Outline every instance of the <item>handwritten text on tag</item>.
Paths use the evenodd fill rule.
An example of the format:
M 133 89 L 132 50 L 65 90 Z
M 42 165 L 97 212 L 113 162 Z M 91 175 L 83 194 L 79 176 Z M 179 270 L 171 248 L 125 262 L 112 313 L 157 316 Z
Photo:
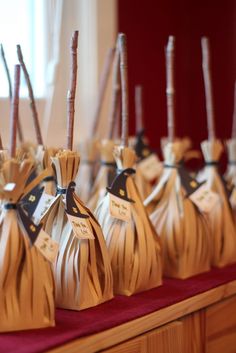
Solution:
M 76 237 L 79 239 L 94 239 L 94 236 L 92 230 L 87 221 L 87 219 L 73 216 L 69 214 L 67 214 L 67 216 L 72 226 L 72 228 Z
M 110 193 L 109 194 L 109 208 L 111 216 L 115 218 L 119 219 L 123 221 L 129 222 L 131 218 L 131 203 L 116 196 Z
M 209 213 L 216 205 L 219 201 L 219 197 L 218 194 L 209 189 L 209 187 L 205 184 L 202 185 L 202 186 L 198 188 L 195 192 L 190 195 L 189 197 L 196 205 L 199 209 L 203 212 Z
M 159 160 L 157 156 L 154 153 L 142 160 L 138 163 L 138 167 L 141 171 L 143 175 L 146 180 L 150 181 L 156 178 L 161 174 L 163 167 L 162 163 Z
M 59 244 L 50 237 L 42 228 L 34 244 L 37 248 L 47 260 L 53 263 L 55 260 L 57 256 L 59 247 Z

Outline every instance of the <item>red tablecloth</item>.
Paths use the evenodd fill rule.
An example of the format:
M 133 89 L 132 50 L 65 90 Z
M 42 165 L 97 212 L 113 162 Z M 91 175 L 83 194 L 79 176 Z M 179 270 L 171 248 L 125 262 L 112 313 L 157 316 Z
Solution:
M 112 300 L 96 307 L 79 312 L 66 310 L 56 310 L 56 327 L 50 328 L 27 331 L 0 334 L 0 353 L 34 353 L 43 352 L 83 336 L 90 335 L 113 327 L 171 305 L 198 294 L 236 279 L 236 264 L 220 269 L 212 269 L 210 272 L 196 276 L 186 280 L 165 279 L 161 287 L 137 294 L 131 297 L 117 296 Z

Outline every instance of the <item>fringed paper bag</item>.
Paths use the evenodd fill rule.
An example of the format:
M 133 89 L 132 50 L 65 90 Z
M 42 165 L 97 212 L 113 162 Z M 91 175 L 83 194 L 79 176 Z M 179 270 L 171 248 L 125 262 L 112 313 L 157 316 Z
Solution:
M 235 186 L 236 184 L 236 138 L 233 138 L 226 141 L 226 142 L 228 157 L 228 162 L 227 169 L 225 174 L 225 178 L 227 181 Z
M 97 206 L 101 199 L 105 196 L 106 192 L 106 187 L 110 185 L 116 175 L 116 164 L 113 156 L 114 140 L 102 140 L 100 146 L 100 161 L 101 165 L 96 178 L 93 185 L 90 198 L 88 202 L 88 208 L 93 211 L 95 210 Z
M 101 228 L 91 212 L 87 209 L 74 192 L 75 183 L 70 182 L 74 180 L 78 170 L 79 162 L 79 153 L 66 150 L 58 153 L 53 159 L 53 166 L 56 172 L 58 196 L 55 202 L 48 213 L 45 229 L 55 240 L 59 241 L 60 245 L 59 254 L 54 267 L 54 272 L 56 287 L 56 305 L 61 308 L 79 310 L 97 305 L 112 298 L 113 296 L 113 283 L 110 262 Z
M 227 194 L 225 186 L 218 171 L 217 166 L 219 159 L 223 150 L 223 146 L 219 140 L 213 140 L 209 141 L 205 141 L 201 143 L 202 150 L 206 164 L 204 171 L 201 174 L 201 178 L 206 181 L 207 184 L 210 189 L 219 195 L 219 201 L 209 214 L 209 218 L 211 230 L 212 265 L 219 267 L 221 267 L 236 261 L 236 234 L 232 211 Z
M 32 242 L 29 236 L 30 232 L 35 238 L 42 226 L 35 226 L 27 216 L 23 209 L 23 205 L 19 203 L 21 196 L 35 185 L 25 187 L 27 179 L 32 171 L 33 163 L 29 160 L 25 160 L 20 163 L 14 159 L 10 159 L 3 164 L 2 173 L 4 180 L 4 187 L 1 191 L 1 198 L 3 202 L 3 210 L 1 214 L 0 231 L 0 311 L 1 315 L 0 326 L 0 332 L 9 331 L 22 330 L 54 326 L 54 286 L 53 277 L 50 264 Z
M 114 154 L 117 164 L 117 168 L 124 171 L 114 180 L 109 192 L 104 198 L 99 205 L 95 213 L 102 227 L 105 237 L 111 262 L 114 279 L 114 292 L 117 294 L 131 295 L 160 285 L 162 281 L 162 271 L 161 248 L 159 239 L 149 219 L 133 179 L 129 174 L 133 171 L 129 169 L 134 165 L 136 159 L 135 152 L 127 147 L 115 147 Z M 122 207 L 122 201 L 128 202 L 130 206 L 130 217 L 128 213 L 128 221 L 118 219 L 111 216 L 110 211 L 110 195 L 113 189 L 117 189 L 118 203 L 117 210 L 120 202 Z M 119 179 L 123 180 L 124 185 L 119 186 Z
M 232 207 L 234 218 L 234 222 L 236 222 L 236 139 L 232 137 L 232 139 L 226 141 L 226 143 L 228 154 L 228 163 L 226 172 L 224 176 L 225 179 L 227 183 L 231 189 L 231 194 L 229 198 L 230 203 Z
M 150 218 L 162 241 L 163 254 L 164 260 L 164 275 L 169 277 L 180 278 L 186 278 L 209 270 L 211 253 L 210 246 L 210 238 L 209 229 L 206 218 L 200 212 L 190 199 L 187 197 L 186 192 L 181 183 L 181 179 L 179 171 L 179 163 L 182 159 L 182 146 L 181 142 L 175 142 L 165 145 L 164 152 L 165 162 L 163 175 L 161 177 L 159 182 L 149 197 L 145 200 L 144 204 L 150 212 Z

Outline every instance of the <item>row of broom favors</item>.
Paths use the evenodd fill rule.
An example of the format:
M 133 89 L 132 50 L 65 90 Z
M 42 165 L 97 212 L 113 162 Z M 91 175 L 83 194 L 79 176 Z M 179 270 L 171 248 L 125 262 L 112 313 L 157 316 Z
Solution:
M 232 206 L 235 206 L 236 156 L 236 138 L 227 142 L 229 154 L 229 167 L 225 178 L 221 175 L 217 166 L 224 146 L 215 136 L 208 39 L 202 38 L 203 66 L 206 96 L 209 139 L 202 143 L 202 150 L 206 163 L 204 168 L 197 176 L 190 175 L 184 161 L 197 153 L 190 151 L 189 139 L 176 139 L 175 134 L 174 93 L 174 37 L 170 37 L 166 49 L 168 138 L 162 140 L 164 162 L 161 162 L 149 146 L 142 127 L 135 138 L 129 138 L 128 127 L 127 54 L 125 34 L 119 34 L 112 61 L 113 73 L 112 108 L 109 122 L 110 137 L 99 141 L 95 138 L 83 144 L 81 167 L 79 153 L 73 149 L 74 109 L 77 73 L 77 53 L 78 31 L 74 31 L 71 44 L 71 79 L 67 99 L 67 144 L 65 149 L 46 148 L 43 144 L 30 79 L 19 48 L 20 65 L 16 65 L 10 119 L 10 147 L 7 151 L 1 145 L 0 160 L 0 197 L 1 201 L 0 222 L 0 332 L 53 326 L 55 322 L 55 307 L 76 310 L 88 308 L 112 299 L 115 294 L 129 295 L 162 285 L 162 275 L 182 279 L 210 270 L 211 266 L 221 267 L 236 262 L 236 225 Z M 20 127 L 18 110 L 21 67 L 29 86 L 31 104 L 38 145 L 24 143 L 17 146 L 17 133 Z M 137 114 L 140 122 L 142 118 L 141 90 L 140 86 L 136 91 Z M 115 127 L 120 119 L 119 101 L 121 101 L 121 138 L 114 138 Z

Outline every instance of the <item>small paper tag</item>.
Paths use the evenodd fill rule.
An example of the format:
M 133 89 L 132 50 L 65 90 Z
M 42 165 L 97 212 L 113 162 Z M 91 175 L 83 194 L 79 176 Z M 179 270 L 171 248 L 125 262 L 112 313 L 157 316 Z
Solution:
M 161 174 L 163 167 L 162 163 L 159 160 L 157 156 L 153 153 L 151 155 L 146 158 L 145 158 L 138 163 L 138 166 L 146 180 L 150 181 L 156 178 Z
M 131 219 L 131 203 L 110 193 L 109 194 L 109 205 L 110 215 L 113 217 L 123 221 L 129 222 Z
M 13 191 L 16 185 L 15 183 L 8 183 L 4 186 L 3 190 L 4 188 L 4 191 Z
M 95 239 L 92 230 L 87 221 L 87 218 L 82 218 L 73 216 L 67 213 L 68 220 L 69 220 L 72 226 L 73 231 L 75 235 L 78 239 Z
M 57 197 L 44 193 L 43 193 L 37 206 L 32 216 L 33 219 L 36 224 L 40 223 L 41 219 L 42 219 L 49 209 L 51 207 L 58 197 L 57 195 Z
M 209 213 L 216 205 L 219 201 L 219 197 L 218 194 L 209 189 L 209 187 L 205 184 L 201 185 L 196 191 L 189 196 L 189 197 L 198 208 L 203 212 Z
M 236 208 L 236 187 L 234 187 L 232 192 L 230 196 L 230 199 L 229 200 L 233 208 Z
M 46 259 L 52 263 L 55 261 L 58 253 L 59 248 L 59 244 L 50 237 L 45 231 L 41 229 L 40 233 L 38 235 L 36 240 L 34 244 L 41 253 Z

